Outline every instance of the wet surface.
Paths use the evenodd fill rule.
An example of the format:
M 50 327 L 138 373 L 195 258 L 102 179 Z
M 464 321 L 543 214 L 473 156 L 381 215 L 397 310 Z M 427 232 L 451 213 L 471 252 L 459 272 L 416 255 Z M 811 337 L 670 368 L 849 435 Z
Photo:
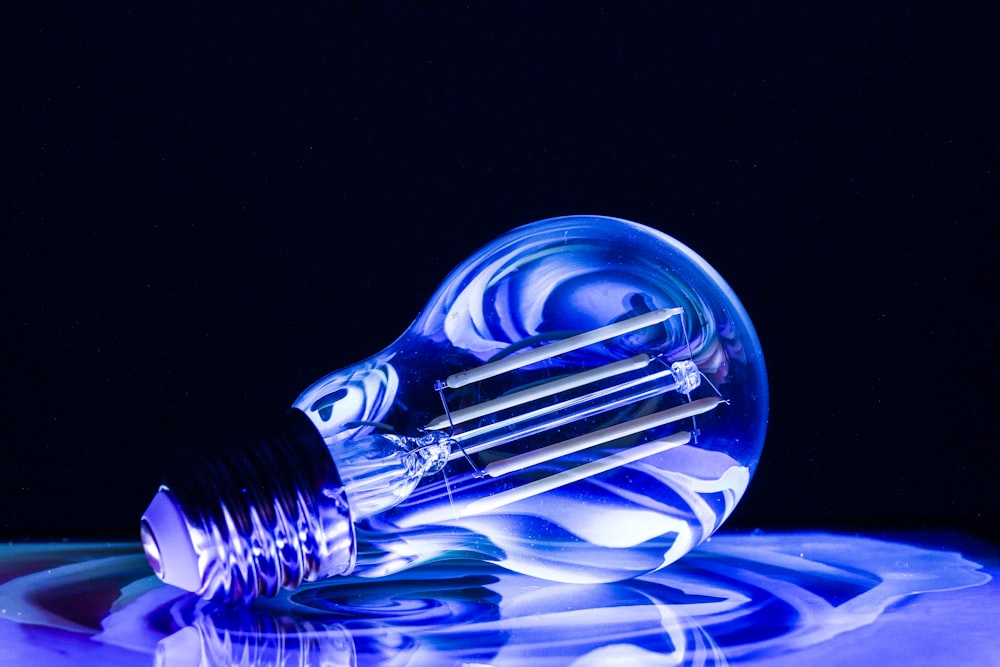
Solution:
M 46 665 L 108 664 L 125 665 L 321 664 L 328 665 L 674 665 L 923 664 L 1000 663 L 1000 647 L 993 626 L 1000 610 L 1000 550 L 955 534 L 927 534 L 884 539 L 823 533 L 720 534 L 678 563 L 651 575 L 616 584 L 574 585 L 552 583 L 477 563 L 424 566 L 377 581 L 338 577 L 247 607 L 223 607 L 161 584 L 150 571 L 138 544 L 37 544 L 0 546 L 0 664 Z

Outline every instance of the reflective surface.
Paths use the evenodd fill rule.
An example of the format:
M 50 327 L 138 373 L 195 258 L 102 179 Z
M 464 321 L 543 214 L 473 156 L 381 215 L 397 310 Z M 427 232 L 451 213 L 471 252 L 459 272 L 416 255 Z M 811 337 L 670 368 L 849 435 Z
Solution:
M 717 535 L 678 564 L 646 577 L 615 584 L 576 585 L 547 582 L 477 562 L 419 567 L 380 581 L 336 578 L 248 607 L 222 607 L 161 584 L 150 572 L 138 545 L 0 545 L 0 664 L 65 665 L 88 664 L 145 665 L 297 664 L 352 665 L 634 665 L 963 664 L 996 664 L 1000 657 L 994 626 L 1000 607 L 1000 585 L 990 576 L 1000 568 L 998 550 L 955 534 L 931 534 L 888 540 L 820 533 Z

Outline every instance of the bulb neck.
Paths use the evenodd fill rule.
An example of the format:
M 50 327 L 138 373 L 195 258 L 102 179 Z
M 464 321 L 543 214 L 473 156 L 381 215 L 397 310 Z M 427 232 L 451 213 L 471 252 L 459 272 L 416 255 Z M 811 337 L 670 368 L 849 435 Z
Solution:
M 268 431 L 244 444 L 201 459 L 194 470 L 185 470 L 177 479 L 162 487 L 142 518 L 142 539 L 149 563 L 162 581 L 220 602 L 249 602 L 258 597 L 274 596 L 281 588 L 293 588 L 304 582 L 352 571 L 356 555 L 355 533 L 343 484 L 319 432 L 302 412 L 293 408 Z

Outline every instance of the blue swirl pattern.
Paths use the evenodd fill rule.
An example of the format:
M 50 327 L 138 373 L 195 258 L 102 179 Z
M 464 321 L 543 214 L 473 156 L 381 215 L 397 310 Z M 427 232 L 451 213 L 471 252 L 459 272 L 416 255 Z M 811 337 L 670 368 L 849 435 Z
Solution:
M 689 396 L 661 391 L 619 410 L 552 431 L 548 440 L 523 438 L 453 462 L 442 473 L 425 478 L 410 497 L 391 510 L 359 523 L 356 575 L 381 576 L 452 553 L 472 553 L 516 571 L 567 582 L 618 581 L 671 564 L 711 535 L 728 518 L 749 484 L 763 445 L 768 398 L 763 356 L 753 326 L 732 290 L 707 263 L 677 241 L 648 227 L 613 218 L 574 216 L 537 222 L 515 230 L 483 248 L 452 272 L 407 332 L 390 347 L 366 361 L 323 378 L 296 400 L 331 446 L 388 430 L 414 437 L 442 410 L 435 384 L 448 375 L 660 309 L 681 309 L 677 317 L 522 368 L 511 385 L 503 377 L 450 392 L 446 399 L 454 411 L 524 387 L 642 354 L 655 358 L 655 370 L 686 359 L 697 364 L 702 386 Z M 477 468 L 499 459 L 697 399 L 720 395 L 726 402 L 708 414 L 589 451 L 563 457 L 501 479 L 484 478 Z M 689 442 L 562 487 L 514 502 L 499 510 L 467 516 L 462 509 L 478 498 L 497 496 L 547 475 L 556 475 L 590 459 L 683 430 L 692 434 Z M 490 415 L 454 430 L 456 434 L 490 425 L 501 418 Z
M 1000 608 L 995 575 L 1000 569 L 1000 552 L 952 534 L 925 535 L 906 541 L 810 532 L 806 533 L 718 535 L 675 567 L 627 582 L 589 586 L 550 583 L 477 562 L 424 566 L 376 582 L 349 577 L 332 579 L 246 607 L 219 605 L 164 585 L 150 575 L 137 545 L 82 545 L 62 544 L 0 545 L 0 663 L 55 666 L 86 664 L 140 665 L 161 664 L 327 665 L 338 666 L 419 664 L 562 665 L 669 665 L 938 664 L 994 664 L 998 655 L 993 624 Z

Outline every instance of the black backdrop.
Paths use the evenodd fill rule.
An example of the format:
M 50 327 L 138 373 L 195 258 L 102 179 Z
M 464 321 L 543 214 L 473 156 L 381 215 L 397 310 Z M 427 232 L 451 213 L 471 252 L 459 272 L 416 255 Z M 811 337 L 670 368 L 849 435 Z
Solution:
M 870 530 L 951 526 L 988 534 L 998 520 L 996 430 L 991 430 L 998 331 L 995 241 L 998 139 L 995 16 L 967 3 L 742 3 L 695 10 L 682 3 L 404 4 L 316 3 L 263 9 L 33 3 L 0 21 L 0 285 L 2 377 L 0 539 L 135 539 L 137 521 L 175 447 L 222 440 L 278 414 L 316 377 L 382 349 L 406 328 L 448 270 L 489 239 L 518 224 L 565 213 L 607 213 L 657 226 L 693 247 L 728 279 L 755 320 L 768 360 L 773 395 L 769 436 L 760 470 L 731 525 L 745 528 L 811 526 Z

